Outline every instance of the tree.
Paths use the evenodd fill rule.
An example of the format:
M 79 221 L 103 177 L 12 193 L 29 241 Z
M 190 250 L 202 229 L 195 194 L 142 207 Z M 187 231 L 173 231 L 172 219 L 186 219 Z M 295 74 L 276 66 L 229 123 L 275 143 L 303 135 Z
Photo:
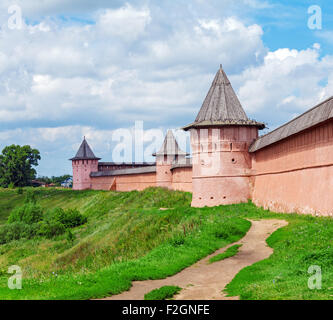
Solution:
M 34 179 L 36 175 L 36 170 L 32 167 L 38 165 L 38 160 L 41 160 L 40 153 L 37 149 L 32 149 L 29 145 L 22 146 L 16 145 L 12 145 L 4 148 L 0 157 L 0 187 L 7 187 L 11 185 L 16 187 L 20 187 L 29 185 L 30 180 Z

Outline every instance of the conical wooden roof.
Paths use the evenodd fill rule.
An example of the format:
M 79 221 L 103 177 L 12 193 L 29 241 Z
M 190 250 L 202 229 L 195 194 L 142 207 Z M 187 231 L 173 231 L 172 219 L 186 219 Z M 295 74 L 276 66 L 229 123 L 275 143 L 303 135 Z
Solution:
M 229 125 L 239 125 L 256 126 L 262 129 L 266 126 L 265 125 L 249 119 L 242 107 L 240 102 L 235 93 L 227 76 L 221 66 L 220 66 L 209 91 L 197 116 L 195 122 L 183 128 L 185 130 L 189 130 L 190 128 Z
M 87 142 L 85 138 L 84 139 L 79 149 L 74 158 L 70 159 L 71 160 L 100 160 L 100 158 L 97 158 L 94 154 L 92 150 Z
M 184 155 L 182 156 L 190 155 L 180 149 L 176 140 L 171 130 L 169 130 L 166 135 L 165 139 L 161 148 L 158 152 L 153 154 L 153 156 L 173 155 Z

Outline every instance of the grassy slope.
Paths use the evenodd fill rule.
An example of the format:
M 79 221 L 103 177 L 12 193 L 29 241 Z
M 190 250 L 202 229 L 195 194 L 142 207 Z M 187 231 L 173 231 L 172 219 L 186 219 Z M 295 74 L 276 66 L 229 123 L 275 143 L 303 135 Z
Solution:
M 29 241 L 18 241 L 0 247 L 0 298 L 12 299 L 63 298 L 82 298 L 99 297 L 109 293 L 117 293 L 129 288 L 131 281 L 170 275 L 235 239 L 223 239 L 216 237 L 227 221 L 235 226 L 241 226 L 244 231 L 249 227 L 242 218 L 257 219 L 270 218 L 287 220 L 289 225 L 277 231 L 268 239 L 268 244 L 275 250 L 271 257 L 242 270 L 227 287 L 227 293 L 239 296 L 243 299 L 331 299 L 333 292 L 333 220 L 329 218 L 319 218 L 303 215 L 276 214 L 256 207 L 252 203 L 211 208 L 197 209 L 189 208 L 191 194 L 152 189 L 146 192 L 117 193 L 89 191 L 80 192 L 49 190 L 41 191 L 39 198 L 44 207 L 51 207 L 57 205 L 68 207 L 79 207 L 89 218 L 88 224 L 75 230 L 76 239 L 73 245 L 60 237 L 54 240 L 37 239 Z M 7 267 L 12 264 L 21 265 L 24 271 L 23 291 L 7 290 Z M 0 220 L 4 222 L 11 208 L 23 201 L 23 196 L 19 196 L 13 191 L 0 192 Z M 323 281 L 321 290 L 309 290 L 307 284 L 310 276 L 307 272 L 310 265 L 318 265 L 322 267 Z M 183 230 L 184 225 L 187 232 L 186 241 L 181 246 Z M 175 208 L 172 210 L 162 211 L 158 208 Z M 52 270 L 59 275 L 54 276 Z
M 128 289 L 132 280 L 155 279 L 166 277 L 179 271 L 219 248 L 241 238 L 250 227 L 250 222 L 237 217 L 231 218 L 224 216 L 222 210 L 198 209 L 190 208 L 191 195 L 187 193 L 169 191 L 162 189 L 149 189 L 143 192 L 120 193 L 91 191 L 77 192 L 69 190 L 38 190 L 37 200 L 46 208 L 57 206 L 67 207 L 78 207 L 88 218 L 88 224 L 75 229 L 75 243 L 69 243 L 64 235 L 52 240 L 39 239 L 15 241 L 0 247 L 0 299 L 84 299 L 118 293 Z M 8 290 L 7 285 L 8 274 L 6 274 L 8 265 L 19 265 L 23 270 L 23 290 Z M 18 204 L 25 198 L 12 191 L 1 191 L 8 196 L 2 198 L 4 203 L 13 203 L 10 199 L 14 197 Z M 8 216 L 10 209 L 2 212 L 3 221 Z M 173 208 L 165 211 L 158 208 Z
M 287 215 L 280 215 L 268 214 L 271 216 L 283 218 L 289 221 L 289 225 L 277 231 L 267 239 L 267 244 L 275 250 L 270 258 L 259 262 L 242 270 L 226 288 L 226 292 L 233 296 L 240 296 L 241 299 L 291 299 L 295 300 L 312 299 L 327 299 L 331 300 L 333 295 L 333 220 L 330 218 L 317 218 L 309 216 Z M 308 279 L 312 274 L 308 274 L 308 268 L 313 265 L 317 265 L 321 267 L 322 273 L 322 290 L 310 290 L 308 287 Z

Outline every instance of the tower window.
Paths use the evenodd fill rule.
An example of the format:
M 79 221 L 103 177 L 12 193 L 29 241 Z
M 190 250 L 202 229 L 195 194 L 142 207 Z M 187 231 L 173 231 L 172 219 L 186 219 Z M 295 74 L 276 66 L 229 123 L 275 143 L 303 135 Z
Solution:
M 234 150 L 233 149 L 233 145 L 234 144 L 230 143 L 230 151 Z

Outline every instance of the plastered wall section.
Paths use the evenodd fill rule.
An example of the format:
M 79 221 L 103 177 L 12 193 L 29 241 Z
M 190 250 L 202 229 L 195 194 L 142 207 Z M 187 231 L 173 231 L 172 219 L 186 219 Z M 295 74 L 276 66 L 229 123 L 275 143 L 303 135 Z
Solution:
M 139 174 L 125 175 L 102 177 L 91 177 L 92 189 L 97 190 L 110 190 L 123 191 L 123 192 L 135 190 L 141 191 L 149 187 L 156 187 L 156 173 L 146 173 L 144 174 Z
M 172 189 L 175 190 L 183 191 L 188 192 L 192 192 L 192 168 L 188 167 L 184 167 L 186 168 L 176 168 L 172 170 Z
M 254 184 L 252 198 L 253 202 L 257 205 L 273 211 L 289 213 L 293 212 L 300 213 L 308 213 L 316 215 L 333 216 L 333 120 L 309 129 L 258 151 L 254 153 L 253 160 L 253 176 Z

